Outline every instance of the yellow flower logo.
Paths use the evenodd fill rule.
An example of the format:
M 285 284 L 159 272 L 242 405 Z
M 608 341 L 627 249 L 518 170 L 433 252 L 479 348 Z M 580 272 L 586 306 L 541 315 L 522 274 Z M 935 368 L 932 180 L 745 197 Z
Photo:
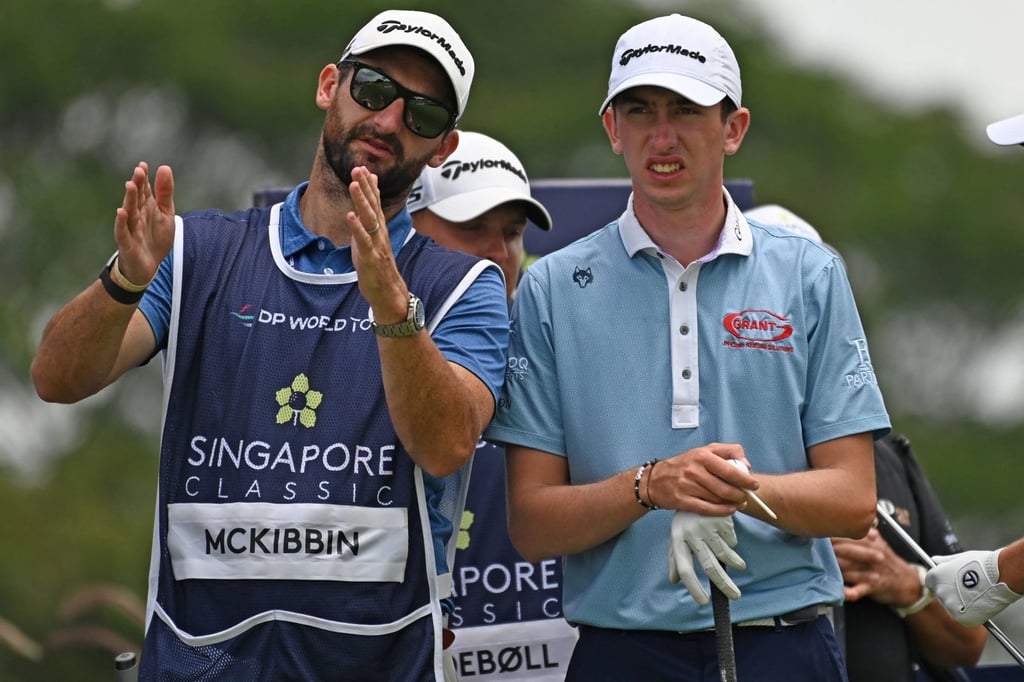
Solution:
M 316 422 L 316 408 L 320 406 L 323 399 L 323 393 L 309 389 L 309 380 L 305 374 L 299 374 L 293 380 L 290 386 L 278 390 L 275 395 L 276 401 L 280 408 L 276 416 L 276 424 L 287 424 L 290 420 L 293 424 L 300 423 L 307 428 L 312 428 Z
M 463 512 L 457 540 L 457 549 L 464 550 L 468 548 L 471 540 L 469 530 L 474 521 L 474 513 L 467 510 Z

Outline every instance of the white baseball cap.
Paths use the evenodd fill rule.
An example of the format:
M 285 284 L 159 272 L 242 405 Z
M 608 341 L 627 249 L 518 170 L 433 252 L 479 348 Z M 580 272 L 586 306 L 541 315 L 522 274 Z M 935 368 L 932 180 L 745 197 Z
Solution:
M 775 226 L 785 229 L 793 233 L 810 238 L 819 243 L 824 242 L 817 230 L 805 220 L 784 207 L 773 204 L 769 204 L 756 207 L 744 212 L 745 217 L 766 225 Z
M 460 131 L 458 147 L 441 166 L 435 168 L 426 166 L 410 192 L 407 207 L 410 213 L 427 208 L 445 220 L 460 222 L 471 220 L 499 205 L 512 201 L 525 202 L 528 218 L 544 231 L 552 229 L 552 219 L 546 208 L 531 196 L 528 178 L 520 161 L 505 145 L 486 135 L 474 132 Z
M 717 31 L 706 23 L 676 13 L 643 22 L 632 27 L 619 38 L 614 53 L 607 97 L 600 107 L 599 114 L 603 114 L 615 96 L 630 88 L 641 86 L 656 86 L 671 90 L 702 106 L 711 106 L 728 97 L 737 107 L 741 106 L 741 83 L 739 66 L 731 47 Z
M 986 128 L 987 135 L 992 142 L 1001 145 L 1007 145 L 1024 144 L 1024 113 L 1016 116 L 989 124 Z
M 362 28 L 352 39 L 344 51 L 342 59 L 363 54 L 384 47 L 401 45 L 414 47 L 426 52 L 440 64 L 447 74 L 452 85 L 457 99 L 457 117 L 461 117 L 466 107 L 475 69 L 473 57 L 456 31 L 441 17 L 428 12 L 405 10 L 388 10 L 379 14 Z

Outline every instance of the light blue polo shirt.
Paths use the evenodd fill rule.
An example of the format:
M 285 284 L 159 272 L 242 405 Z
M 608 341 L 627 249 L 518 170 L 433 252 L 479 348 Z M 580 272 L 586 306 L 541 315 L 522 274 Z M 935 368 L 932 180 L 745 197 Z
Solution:
M 496 416 L 485 435 L 488 441 L 520 445 L 567 457 L 573 484 L 599 481 L 653 458 L 664 459 L 714 441 L 742 443 L 755 472 L 778 473 L 807 470 L 807 447 L 850 434 L 887 431 L 890 423 L 874 375 L 855 302 L 841 260 L 823 245 L 784 230 L 747 222 L 726 191 L 727 213 L 719 241 L 712 253 L 685 267 L 657 248 L 637 222 L 630 199 L 625 213 L 615 222 L 532 264 L 519 287 L 513 310 L 508 373 Z M 570 621 L 609 628 L 691 631 L 713 626 L 711 606 L 698 607 L 684 586 L 669 583 L 667 565 L 671 510 L 651 511 L 613 540 L 565 559 L 564 612 Z M 761 618 L 820 602 L 838 603 L 843 599 L 842 579 L 828 540 L 792 535 L 744 514 L 735 515 L 739 551 L 748 569 L 729 573 L 744 594 L 732 606 L 733 621 Z

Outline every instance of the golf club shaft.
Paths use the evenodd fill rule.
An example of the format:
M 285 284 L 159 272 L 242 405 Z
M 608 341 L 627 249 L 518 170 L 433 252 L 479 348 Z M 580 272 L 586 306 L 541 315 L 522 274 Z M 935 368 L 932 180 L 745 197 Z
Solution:
M 928 567 L 932 567 L 936 565 L 929 554 L 900 526 L 882 506 L 879 502 L 876 508 L 879 516 Z M 994 637 L 1022 668 L 1024 668 L 1024 654 L 990 619 L 983 624 L 989 632 Z

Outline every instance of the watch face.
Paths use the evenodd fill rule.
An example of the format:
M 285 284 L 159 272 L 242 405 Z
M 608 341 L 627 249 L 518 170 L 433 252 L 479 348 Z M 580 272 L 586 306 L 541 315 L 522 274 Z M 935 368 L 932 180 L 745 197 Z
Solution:
M 425 325 L 425 310 L 422 301 L 417 297 L 414 304 L 414 323 L 417 330 L 422 329 Z

